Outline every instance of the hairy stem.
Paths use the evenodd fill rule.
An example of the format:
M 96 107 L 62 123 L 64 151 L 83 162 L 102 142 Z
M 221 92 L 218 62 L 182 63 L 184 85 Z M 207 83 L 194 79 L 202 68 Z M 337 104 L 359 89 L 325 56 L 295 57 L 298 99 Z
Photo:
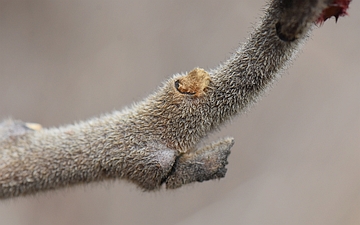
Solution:
M 176 75 L 171 78 L 155 93 L 131 108 L 79 123 L 58 128 L 40 129 L 37 125 L 8 120 L 0 124 L 0 198 L 8 198 L 78 184 L 117 178 L 129 180 L 145 190 L 158 189 L 164 182 L 167 188 L 178 188 L 184 184 L 220 178 L 225 176 L 228 155 L 233 144 L 233 138 L 228 138 L 201 148 L 198 147 L 199 141 L 211 132 L 218 129 L 222 124 L 256 101 L 259 97 L 276 79 L 280 71 L 284 69 L 294 56 L 315 20 L 330 0 L 274 0 L 268 7 L 260 24 L 254 30 L 245 44 L 226 62 L 210 72 L 197 68 L 185 75 Z

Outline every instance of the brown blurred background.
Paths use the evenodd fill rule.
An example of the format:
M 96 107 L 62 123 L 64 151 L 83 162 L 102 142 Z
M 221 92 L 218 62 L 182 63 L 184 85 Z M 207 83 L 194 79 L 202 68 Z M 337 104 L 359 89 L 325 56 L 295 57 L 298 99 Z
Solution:
M 324 224 L 360 224 L 360 31 L 360 1 L 353 1 L 349 12 L 350 16 L 340 19 L 336 25 L 333 18 L 316 30 L 298 58 L 269 93 L 248 113 L 234 120 L 210 139 L 234 135 L 236 142 L 229 159 L 228 172 L 226 178 L 220 180 L 190 185 L 174 191 L 163 190 L 153 193 L 144 193 L 133 185 L 122 181 L 87 185 L 43 194 L 34 197 L 20 198 L 0 202 L 0 224 L 13 225 L 25 224 L 36 225 L 158 224 Z M 174 73 L 190 70 L 195 67 L 213 68 L 226 59 L 247 36 L 262 14 L 265 1 L 212 0 L 184 1 L 154 0 L 65 0 L 61 1 L 39 0 L 0 0 L 0 120 L 10 117 L 30 122 L 37 122 L 47 127 L 56 126 L 88 118 L 123 107 L 141 99 L 151 93 L 161 82 Z

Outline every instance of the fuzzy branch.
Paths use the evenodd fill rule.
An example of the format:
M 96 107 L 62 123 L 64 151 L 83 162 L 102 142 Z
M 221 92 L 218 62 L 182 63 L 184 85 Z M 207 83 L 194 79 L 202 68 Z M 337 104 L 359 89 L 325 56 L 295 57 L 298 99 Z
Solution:
M 234 142 L 232 138 L 227 138 L 199 149 L 198 143 L 211 132 L 218 129 L 223 123 L 256 101 L 278 76 L 295 54 L 323 10 L 333 2 L 329 0 L 273 0 L 268 6 L 260 23 L 251 34 L 247 42 L 226 62 L 210 72 L 197 68 L 187 74 L 173 76 L 156 92 L 131 108 L 75 124 L 58 128 L 42 129 L 40 125 L 8 120 L 0 122 L 0 198 L 4 199 L 89 182 L 120 178 L 133 182 L 145 190 L 154 190 L 165 184 L 168 189 L 178 188 L 185 184 L 225 177 L 227 158 Z

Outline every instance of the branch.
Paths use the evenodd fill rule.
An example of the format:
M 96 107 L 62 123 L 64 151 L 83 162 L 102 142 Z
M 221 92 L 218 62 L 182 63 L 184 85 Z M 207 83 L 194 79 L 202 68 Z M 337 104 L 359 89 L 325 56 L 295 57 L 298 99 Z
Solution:
M 224 64 L 209 72 L 198 68 L 185 75 L 176 75 L 171 78 L 155 93 L 131 108 L 79 123 L 58 128 L 43 129 L 38 125 L 9 120 L 3 121 L 0 125 L 0 198 L 10 198 L 83 183 L 121 178 L 134 183 L 145 190 L 156 190 L 164 183 L 168 189 L 178 188 L 185 184 L 221 178 L 225 176 L 227 159 L 234 142 L 232 138 L 227 138 L 201 148 L 197 144 L 211 132 L 218 129 L 224 123 L 258 100 L 259 96 L 275 81 L 279 74 L 293 58 L 302 42 L 306 39 L 307 34 L 324 9 L 334 1 L 326 0 L 305 0 L 301 1 L 285 0 L 274 0 L 268 7 L 260 24 L 252 33 L 248 41 Z

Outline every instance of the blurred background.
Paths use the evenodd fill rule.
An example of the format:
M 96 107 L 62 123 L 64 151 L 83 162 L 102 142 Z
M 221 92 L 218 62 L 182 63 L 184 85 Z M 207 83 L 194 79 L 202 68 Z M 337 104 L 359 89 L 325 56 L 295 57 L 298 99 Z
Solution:
M 189 185 L 177 190 L 144 193 L 133 185 L 120 180 L 114 182 L 94 184 L 55 191 L 39 195 L 8 200 L 0 202 L 0 224 L 13 225 L 38 225 L 155 224 L 208 224 L 342 224 L 360 224 L 360 43 L 360 1 L 353 1 L 347 17 L 339 19 L 337 25 L 333 18 L 315 31 L 298 58 L 269 93 L 250 111 L 223 127 L 222 131 L 212 135 L 210 139 L 226 136 L 234 136 L 236 142 L 230 155 L 227 176 L 221 180 Z M 93 117 L 114 110 L 119 110 L 153 92 L 160 83 L 175 73 L 189 71 L 195 67 L 213 68 L 226 59 L 248 35 L 262 14 L 265 1 L 212 0 L 184 1 L 154 0 L 65 0 L 61 1 L 39 0 L 0 0 L 0 121 L 10 117 L 29 122 L 37 122 L 46 127 L 58 126 Z

